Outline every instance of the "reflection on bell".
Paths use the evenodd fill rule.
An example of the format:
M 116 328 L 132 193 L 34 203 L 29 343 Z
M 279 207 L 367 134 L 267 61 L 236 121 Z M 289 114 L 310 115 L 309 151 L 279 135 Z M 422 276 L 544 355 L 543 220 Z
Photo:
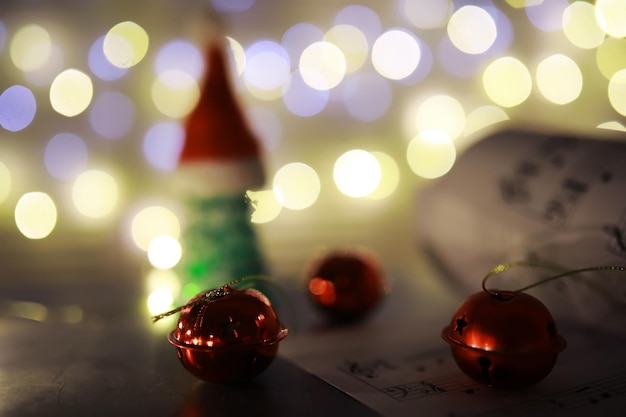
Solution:
M 363 318 L 373 311 L 381 302 L 386 290 L 384 277 L 377 259 L 372 255 L 362 250 L 351 249 L 332 251 L 316 259 L 306 273 L 310 298 L 319 309 L 332 319 L 338 321 L 351 321 Z
M 566 341 L 558 332 L 553 318 L 543 303 L 528 294 L 520 292 L 502 292 L 495 294 L 485 290 L 468 297 L 459 307 L 452 318 L 450 325 L 443 329 L 442 336 L 445 341 L 450 344 L 453 357 L 463 372 L 473 379 L 489 386 L 501 388 L 521 388 L 539 382 L 551 372 L 559 354 L 566 346 Z
M 272 362 L 278 351 L 278 342 L 285 338 L 288 332 L 287 328 L 280 323 L 274 309 L 267 298 L 257 290 L 252 289 L 238 290 L 224 286 L 222 295 L 218 297 L 206 297 L 204 292 L 191 299 L 188 306 L 182 309 L 176 328 L 169 334 L 168 339 L 176 348 L 178 356 L 185 368 L 196 377 L 210 382 L 235 382 L 252 378 L 266 369 Z

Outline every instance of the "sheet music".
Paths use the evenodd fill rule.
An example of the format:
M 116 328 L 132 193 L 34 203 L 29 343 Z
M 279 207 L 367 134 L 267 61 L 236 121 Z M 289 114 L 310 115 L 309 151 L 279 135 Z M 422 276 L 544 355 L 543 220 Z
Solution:
M 487 271 L 499 263 L 529 259 L 536 259 L 558 264 L 568 270 L 599 265 L 626 265 L 626 142 L 597 137 L 582 137 L 511 130 L 496 133 L 475 144 L 462 155 L 449 173 L 418 194 L 415 221 L 419 250 L 426 251 L 438 264 L 451 285 L 466 291 L 474 289 Z M 595 273 L 562 279 L 531 291 L 549 306 L 553 314 L 567 316 L 572 314 L 589 323 L 626 335 L 626 279 L 619 274 Z M 508 274 L 504 285 L 511 290 L 532 283 L 551 271 L 526 270 L 516 278 L 514 273 Z
M 626 362 L 623 358 L 626 341 L 601 334 L 594 334 L 575 328 L 564 328 L 569 347 L 560 355 L 554 368 L 547 378 L 535 385 L 523 390 L 497 390 L 474 381 L 460 371 L 451 355 L 449 348 L 443 341 L 430 339 L 426 342 L 421 334 L 409 335 L 385 343 L 385 336 L 380 334 L 377 343 L 364 343 L 372 333 L 366 328 L 361 329 L 362 334 L 336 335 L 332 339 L 304 336 L 294 341 L 281 353 L 295 363 L 367 405 L 384 416 L 467 417 L 524 416 L 588 416 L 593 414 L 605 416 L 621 416 L 626 408 Z M 355 340 L 362 340 L 359 348 Z
M 361 326 L 288 338 L 281 347 L 282 355 L 385 416 L 468 417 L 522 416 L 623 416 L 626 406 L 626 276 L 622 273 L 592 273 L 558 280 L 529 291 L 548 306 L 569 346 L 560 355 L 552 372 L 542 382 L 523 390 L 495 390 L 471 380 L 457 367 L 447 345 L 437 336 L 455 309 L 441 299 L 421 300 L 421 312 L 405 311 L 418 303 L 388 301 L 397 311 L 381 315 Z M 478 290 L 485 274 L 498 263 L 528 259 L 544 260 L 570 268 L 601 265 L 626 265 L 626 142 L 543 134 L 521 131 L 503 131 L 486 138 L 466 151 L 448 174 L 418 194 L 415 218 L 418 258 L 432 261 L 439 273 L 429 279 L 447 281 L 452 293 L 458 294 L 457 303 Z M 522 269 L 508 271 L 503 286 L 512 290 L 534 282 L 552 271 Z M 400 319 L 423 317 L 422 322 L 407 323 Z

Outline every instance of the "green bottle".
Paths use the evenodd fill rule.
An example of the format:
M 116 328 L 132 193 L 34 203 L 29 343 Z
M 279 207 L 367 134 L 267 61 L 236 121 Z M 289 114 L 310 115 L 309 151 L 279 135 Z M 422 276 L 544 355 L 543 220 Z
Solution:
M 224 41 L 214 40 L 208 44 L 206 56 L 206 68 L 199 101 L 186 120 L 184 145 L 179 157 L 178 166 L 173 179 L 174 190 L 184 207 L 182 243 L 183 255 L 178 267 L 182 289 L 182 297 L 189 298 L 199 292 L 218 287 L 241 277 L 265 275 L 267 271 L 251 220 L 250 205 L 245 191 L 260 188 L 265 182 L 260 143 L 250 129 L 232 92 L 227 67 Z

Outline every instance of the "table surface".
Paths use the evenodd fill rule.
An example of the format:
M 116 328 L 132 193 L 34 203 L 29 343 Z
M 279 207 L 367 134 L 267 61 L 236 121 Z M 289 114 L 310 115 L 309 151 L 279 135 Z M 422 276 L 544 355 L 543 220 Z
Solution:
M 167 341 L 166 332 L 173 328 L 173 322 L 152 324 L 146 307 L 145 258 L 134 258 L 114 229 L 110 234 L 63 230 L 53 239 L 30 241 L 7 229 L 0 230 L 0 416 L 142 415 L 155 416 L 243 415 L 247 411 L 270 416 L 370 416 L 376 413 L 352 397 L 299 367 L 281 352 L 268 369 L 247 384 L 223 385 L 203 382 L 190 375 L 180 364 L 174 348 Z M 311 306 L 301 300 L 304 294 L 296 277 L 302 266 L 319 248 L 319 242 L 334 246 L 354 242 L 375 248 L 384 260 L 395 288 L 412 285 L 425 287 L 421 293 L 414 288 L 393 292 L 399 297 L 417 294 L 429 298 L 428 286 L 435 286 L 431 280 L 417 280 L 415 252 L 407 226 L 402 222 L 374 223 L 366 235 L 349 218 L 344 222 L 311 229 L 307 234 L 294 235 L 288 230 L 272 232 L 272 245 L 267 247 L 267 255 L 281 286 L 287 291 L 291 306 L 306 310 L 305 314 L 282 314 L 285 306 L 277 306 L 281 319 L 289 326 L 290 334 L 280 345 L 284 351 L 298 335 L 319 324 Z M 426 303 L 389 301 L 375 316 L 377 321 L 392 319 L 396 313 L 392 307 L 428 309 Z M 27 307 L 47 309 L 47 317 L 43 320 L 20 317 L 24 301 Z M 68 323 L 63 317 L 63 308 L 78 305 L 83 318 L 77 323 Z M 408 204 L 405 215 L 393 217 L 410 221 Z M 338 239 L 338 228 L 347 236 Z
M 62 304 L 55 304 L 54 294 L 47 294 L 49 319 L 41 321 L 15 317 L 15 303 L 3 302 L 0 320 L 0 413 L 4 416 L 109 416 L 124 415 L 157 416 L 198 416 L 202 415 L 239 416 L 246 414 L 264 416 L 315 416 L 376 415 L 373 411 L 342 392 L 303 370 L 279 355 L 267 370 L 251 381 L 237 384 L 216 384 L 201 381 L 190 375 L 180 364 L 174 349 L 161 332 L 157 331 L 128 295 L 121 293 L 99 294 L 110 302 L 99 304 L 95 298 L 86 304 L 83 320 L 77 323 L 66 323 L 52 317 Z

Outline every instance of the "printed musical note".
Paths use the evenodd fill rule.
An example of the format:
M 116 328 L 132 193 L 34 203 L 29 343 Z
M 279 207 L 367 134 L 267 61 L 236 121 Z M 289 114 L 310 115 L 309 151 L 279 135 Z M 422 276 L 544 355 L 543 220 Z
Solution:
M 602 227 L 603 232 L 607 234 L 609 238 L 608 250 L 612 253 L 622 257 L 626 257 L 626 211 L 622 214 L 622 218 L 619 225 L 606 225 Z
M 591 186 L 590 179 L 584 179 L 580 177 L 568 176 L 561 181 L 560 186 L 553 195 L 551 199 L 548 200 L 544 214 L 544 219 L 554 224 L 562 225 L 566 223 L 571 215 L 571 213 L 579 202 L 589 193 Z M 592 175 L 587 174 L 587 177 L 591 177 Z
M 596 186 L 611 184 L 614 175 L 612 171 L 598 165 L 592 158 L 585 159 L 578 156 L 576 143 L 573 139 L 565 137 L 548 138 L 513 163 L 509 174 L 502 175 L 496 182 L 502 201 L 524 212 L 549 224 L 560 228 L 568 224 L 576 209 Z
M 346 360 L 345 370 L 346 368 L 349 373 L 355 376 L 362 377 L 369 379 L 377 378 L 379 375 L 379 369 L 395 369 L 395 367 L 384 360 L 380 359 L 374 359 L 373 361 L 365 362 L 361 362 L 353 360 Z
M 453 361 L 447 360 L 443 353 L 448 351 L 444 348 L 438 348 L 430 352 L 400 356 L 394 360 L 384 359 L 377 357 L 361 359 L 345 359 L 339 370 L 364 383 L 381 393 L 398 402 L 402 402 L 450 392 L 458 392 L 471 395 L 481 391 L 481 386 L 460 373 Z
M 513 177 L 509 178 L 502 178 L 499 182 L 499 188 L 502 199 L 509 204 L 521 204 L 528 203 L 531 199 L 528 185 L 526 179 L 519 177 Z
M 612 181 L 613 177 L 613 172 L 611 171 L 603 171 L 600 176 L 600 179 L 601 183 L 606 184 L 610 183 Z
M 617 247 L 618 247 L 620 251 L 625 252 L 626 252 L 626 237 L 625 239 L 624 234 L 618 227 L 612 226 L 614 227 L 608 227 L 604 230 L 614 238 L 614 242 Z
M 382 391 L 389 395 L 396 400 L 404 400 L 417 397 L 421 397 L 431 395 L 433 394 L 446 392 L 445 389 L 433 383 L 426 381 L 416 381 L 416 382 L 385 388 Z
M 589 188 L 588 182 L 573 177 L 569 177 L 564 179 L 562 185 L 563 189 L 563 193 L 567 201 L 572 203 L 576 203 L 584 194 L 588 192 Z
M 567 211 L 565 205 L 560 201 L 556 199 L 547 202 L 546 207 L 543 218 L 549 222 L 562 224 L 566 222 L 567 218 Z
M 539 176 L 541 169 L 539 165 L 532 161 L 524 159 L 519 161 L 514 169 L 514 174 L 510 177 L 502 178 L 499 182 L 499 187 L 501 195 L 504 201 L 515 204 L 524 204 L 529 202 L 531 198 L 529 187 L 529 181 L 533 178 Z
M 424 397 L 438 394 L 442 394 L 450 392 L 457 392 L 471 395 L 481 391 L 481 386 L 474 382 L 467 379 L 463 376 L 455 373 L 427 380 L 419 380 L 407 383 L 381 388 L 380 391 L 388 395 L 395 400 L 402 401 L 419 399 Z
M 538 176 L 541 170 L 540 166 L 536 163 L 529 160 L 521 160 L 518 164 L 515 170 L 515 175 L 523 177 L 533 177 Z
M 577 148 L 577 143 L 575 139 L 569 137 L 559 136 L 551 137 L 544 141 L 537 149 L 537 156 L 541 159 L 547 160 L 551 166 L 558 169 L 563 168 L 566 164 L 569 156 L 575 152 Z

